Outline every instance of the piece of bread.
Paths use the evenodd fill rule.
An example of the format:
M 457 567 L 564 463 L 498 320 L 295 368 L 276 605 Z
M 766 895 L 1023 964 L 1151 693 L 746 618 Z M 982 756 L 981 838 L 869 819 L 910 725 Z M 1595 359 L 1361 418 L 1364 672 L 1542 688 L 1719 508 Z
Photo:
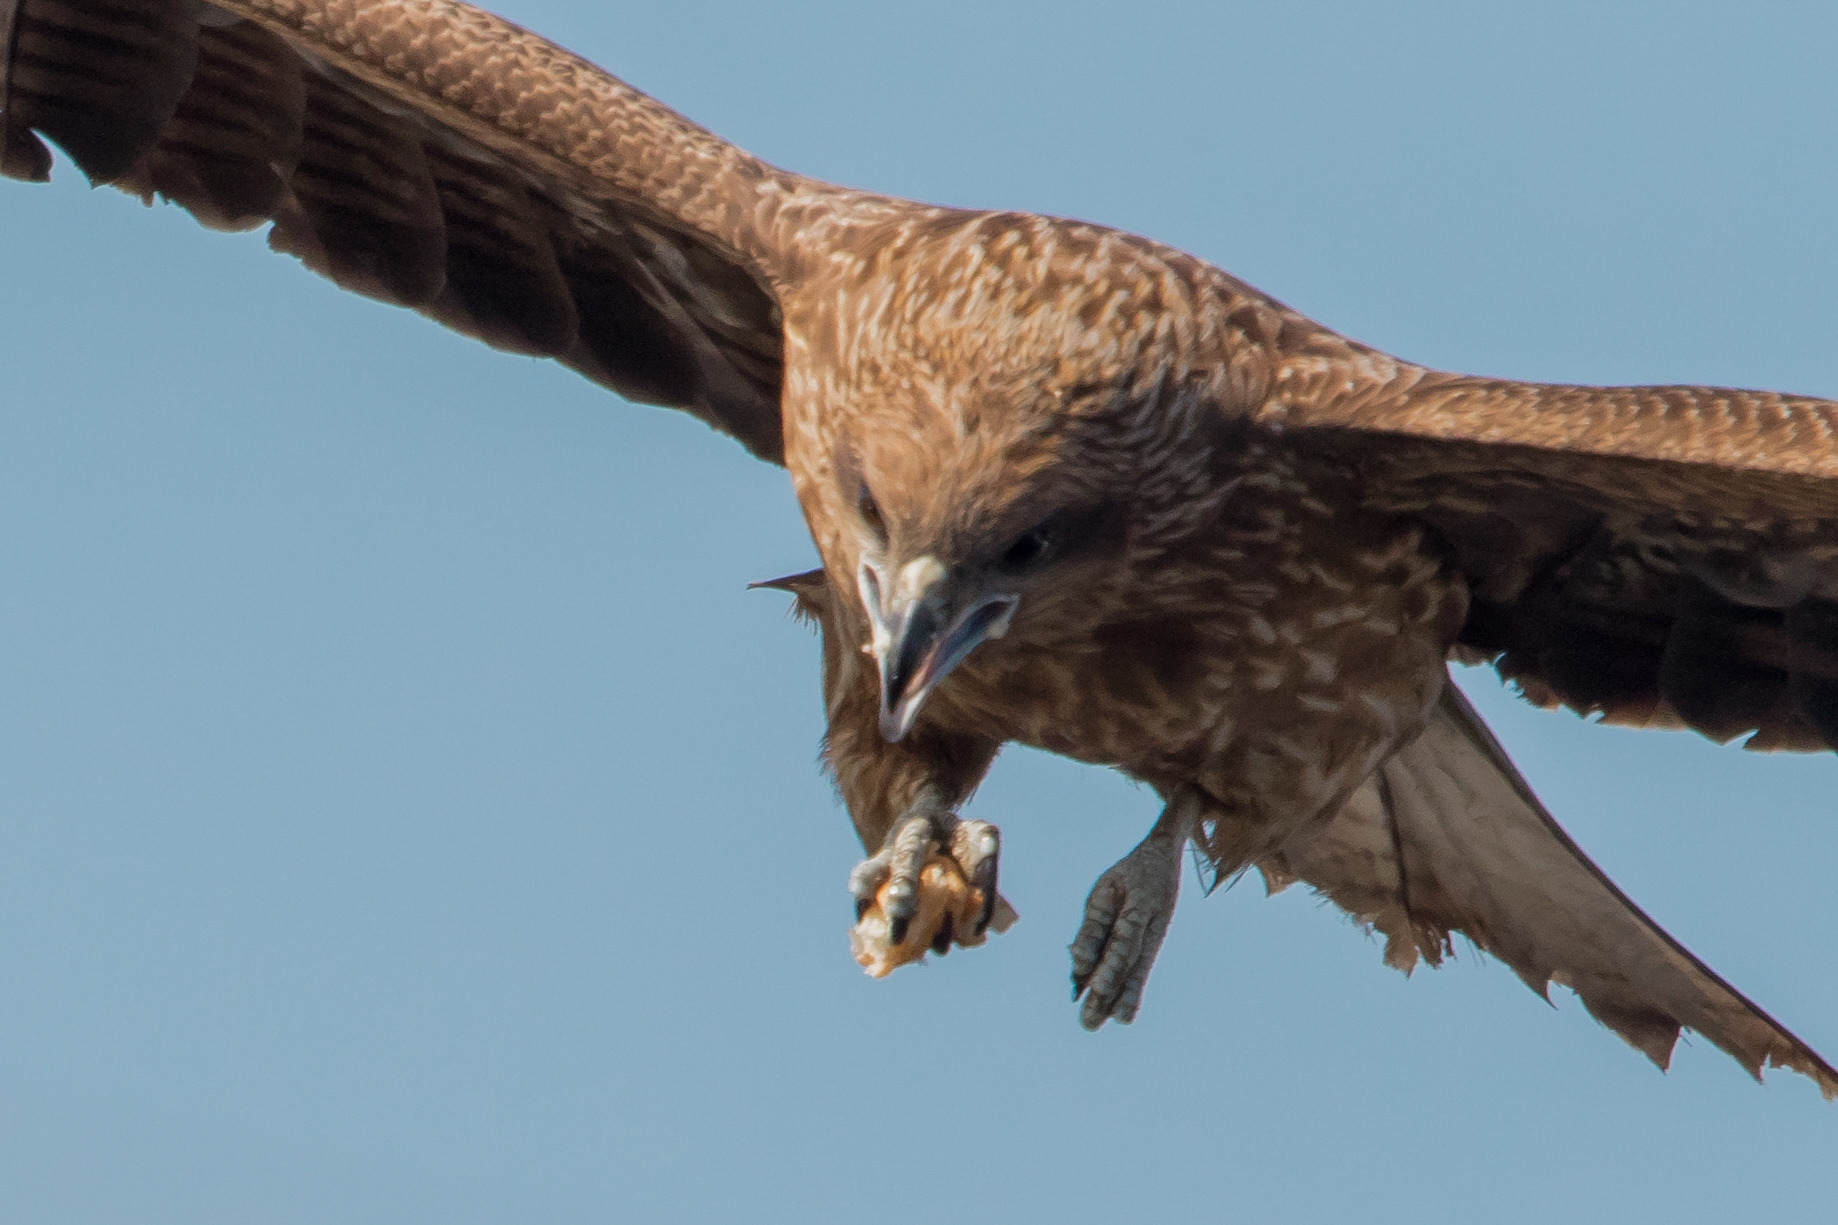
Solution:
M 920 873 L 917 908 L 900 943 L 894 945 L 883 905 L 888 886 L 884 884 L 851 932 L 852 954 L 871 977 L 882 978 L 900 965 L 922 960 L 928 948 L 944 953 L 953 941 L 975 945 L 983 940 L 977 929 L 985 907 L 985 893 L 970 883 L 955 860 L 940 853 L 935 843 Z

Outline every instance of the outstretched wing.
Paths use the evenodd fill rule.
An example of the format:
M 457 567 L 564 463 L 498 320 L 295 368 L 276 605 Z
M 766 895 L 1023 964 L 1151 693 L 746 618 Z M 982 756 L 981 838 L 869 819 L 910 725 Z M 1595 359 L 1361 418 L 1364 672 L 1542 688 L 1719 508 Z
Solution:
M 1408 972 L 1421 957 L 1438 964 L 1458 931 L 1507 964 L 1541 996 L 1552 981 L 1572 988 L 1593 1015 L 1665 1068 L 1681 1028 L 1696 1030 L 1758 1076 L 1763 1065 L 1792 1068 L 1814 1079 L 1827 1099 L 1838 1097 L 1838 1071 L 1684 949 L 1623 895 L 1544 810 L 1467 701 L 1451 681 L 1420 737 L 1394 755 L 1331 819 L 1301 831 L 1259 865 L 1273 890 L 1300 878 L 1386 937 L 1385 961 Z
M 1327 333 L 1297 328 L 1304 338 L 1279 359 L 1274 396 L 1261 415 L 1267 423 L 1345 457 L 1362 475 L 1371 505 L 1421 518 L 1434 527 L 1469 578 L 1474 601 L 1458 645 L 1463 659 L 1491 661 L 1531 699 L 1637 725 L 1688 726 L 1722 742 L 1747 735 L 1749 748 L 1813 750 L 1838 747 L 1838 403 L 1804 397 L 1703 387 L 1604 388 L 1527 384 L 1440 374 L 1402 363 Z
M 237 230 L 271 222 L 270 243 L 349 289 L 406 306 L 504 349 L 556 358 L 631 399 L 685 408 L 774 463 L 782 459 L 779 401 L 782 333 L 770 283 L 779 251 L 764 231 L 803 182 L 768 167 L 581 60 L 509 23 L 447 0 L 0 0 L 0 174 L 43 181 L 53 162 L 41 136 L 61 146 L 92 180 L 182 204 L 208 226 Z

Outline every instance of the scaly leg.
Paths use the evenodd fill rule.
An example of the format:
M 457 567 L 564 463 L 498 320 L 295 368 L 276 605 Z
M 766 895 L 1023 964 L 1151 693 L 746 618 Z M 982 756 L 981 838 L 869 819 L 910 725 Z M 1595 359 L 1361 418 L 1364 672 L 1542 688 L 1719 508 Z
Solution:
M 1182 788 L 1170 798 L 1155 826 L 1138 846 L 1101 876 L 1088 896 L 1083 922 L 1071 947 L 1073 1000 L 1084 999 L 1079 1019 L 1085 1028 L 1094 1031 L 1110 1018 L 1127 1025 L 1135 1018 L 1146 981 L 1167 931 L 1178 897 L 1182 854 L 1201 808 L 1201 797 L 1193 788 Z

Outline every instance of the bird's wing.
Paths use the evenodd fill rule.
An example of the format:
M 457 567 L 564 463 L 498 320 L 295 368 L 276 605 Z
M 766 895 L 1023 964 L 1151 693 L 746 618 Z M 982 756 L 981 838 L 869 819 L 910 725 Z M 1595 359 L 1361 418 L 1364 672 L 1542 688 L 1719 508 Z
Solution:
M 574 56 L 505 21 L 448 0 L 0 0 L 0 174 L 43 181 L 53 162 L 41 136 L 62 147 L 91 180 L 178 202 L 209 226 L 238 230 L 273 221 L 269 242 L 345 287 L 422 312 L 502 348 L 556 358 L 629 398 L 687 409 L 766 459 L 780 462 L 781 325 L 771 286 L 784 209 L 812 206 L 803 181 L 775 171 Z
M 1435 965 L 1452 950 L 1451 936 L 1458 932 L 1510 966 L 1533 990 L 1545 996 L 1552 981 L 1572 988 L 1594 1016 L 1665 1068 L 1682 1026 L 1704 1035 L 1758 1077 L 1764 1065 L 1792 1068 L 1814 1079 L 1827 1099 L 1838 1097 L 1838 1071 L 1690 954 L 1619 891 L 1545 811 L 1465 698 L 1451 681 L 1420 736 L 1385 763 L 1334 817 L 1301 831 L 1259 865 L 1273 890 L 1300 878 L 1386 937 L 1386 962 L 1408 973 L 1421 957 Z
M 1603 388 L 1528 384 L 1437 374 L 1318 332 L 1277 360 L 1272 394 L 1259 419 L 1301 443 L 1336 453 L 1357 470 L 1371 505 L 1426 520 L 1469 578 L 1474 601 L 1457 650 L 1464 659 L 1491 661 L 1530 698 L 1637 725 L 1688 726 L 1722 742 L 1747 735 L 1750 748 L 1815 750 L 1838 746 L 1838 403 L 1804 397 L 1704 387 Z

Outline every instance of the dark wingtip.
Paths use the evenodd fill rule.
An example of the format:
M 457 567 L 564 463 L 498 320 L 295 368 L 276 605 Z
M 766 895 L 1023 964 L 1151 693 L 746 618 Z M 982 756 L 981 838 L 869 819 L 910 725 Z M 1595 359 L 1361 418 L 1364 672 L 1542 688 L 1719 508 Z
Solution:
M 827 581 L 825 571 L 820 567 L 816 569 L 771 579 L 752 582 L 748 584 L 748 590 L 769 589 L 782 591 L 797 595 L 812 595 L 817 593 Z
M 826 572 L 819 568 L 814 570 L 748 584 L 748 590 L 767 589 L 791 593 L 795 598 L 791 613 L 799 619 L 818 626 L 822 625 L 828 604 L 828 590 Z

